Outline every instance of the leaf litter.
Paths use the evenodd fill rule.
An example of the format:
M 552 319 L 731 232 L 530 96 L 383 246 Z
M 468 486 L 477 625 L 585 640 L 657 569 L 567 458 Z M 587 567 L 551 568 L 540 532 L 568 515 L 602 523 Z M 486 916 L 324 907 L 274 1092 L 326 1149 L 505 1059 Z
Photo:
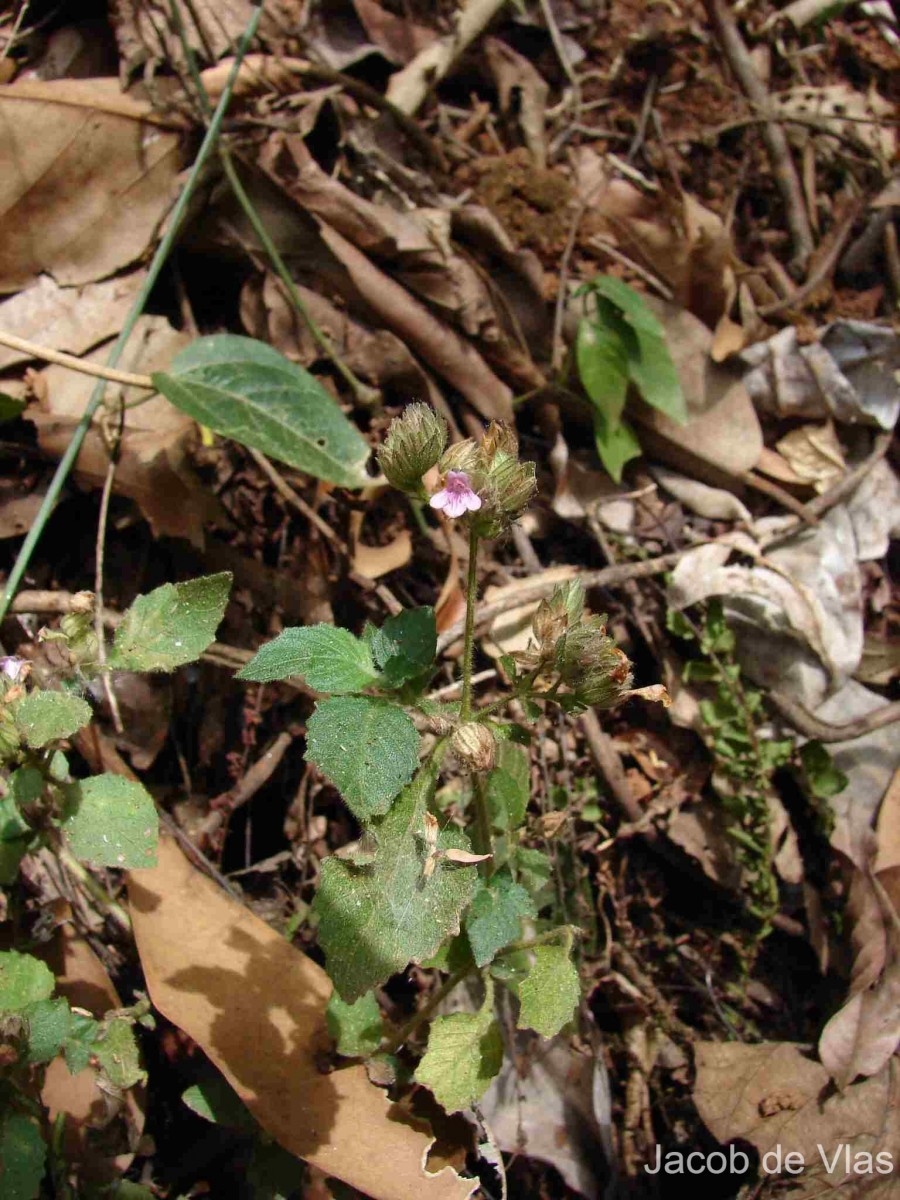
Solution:
M 509 7 L 469 0 L 456 18 L 418 4 L 298 5 L 278 0 L 241 72 L 229 136 L 244 180 L 297 287 L 299 309 L 216 171 L 121 365 L 135 373 L 171 372 L 179 350 L 199 334 L 251 335 L 302 367 L 359 428 L 351 474 L 311 479 L 308 459 L 278 459 L 279 489 L 246 453 L 254 421 L 173 405 L 133 388 L 116 395 L 92 427 L 28 585 L 34 597 L 2 632 L 46 657 L 32 638 L 69 595 L 93 583 L 97 506 L 117 446 L 105 576 L 110 619 L 142 589 L 206 570 L 235 569 L 239 587 L 218 647 L 163 708 L 170 746 L 154 721 L 119 736 L 163 810 L 199 812 L 199 844 L 243 904 L 162 842 L 159 867 L 130 875 L 136 949 L 152 1003 L 183 1041 L 166 1043 L 167 1072 L 181 1071 L 199 1046 L 265 1130 L 293 1155 L 371 1196 L 471 1195 L 475 1181 L 422 1171 L 431 1136 L 399 1116 L 410 1055 L 381 1064 L 390 1099 L 354 1064 L 328 1073 L 327 993 L 310 906 L 323 873 L 360 883 L 340 851 L 358 836 L 324 777 L 281 758 L 253 803 L 226 807 L 283 725 L 304 737 L 312 700 L 281 683 L 248 692 L 224 685 L 216 660 L 237 667 L 298 608 L 380 625 L 383 604 L 437 604 L 441 634 L 459 622 L 467 549 L 456 533 L 364 484 L 363 458 L 408 399 L 427 399 L 464 436 L 492 417 L 513 420 L 540 467 L 543 501 L 490 560 L 492 619 L 478 626 L 486 689 L 529 644 L 534 585 L 678 552 L 669 579 L 626 577 L 591 594 L 592 605 L 643 658 L 641 683 L 666 679 L 677 701 L 663 718 L 637 700 L 612 719 L 600 754 L 587 722 L 543 722 L 530 754 L 534 852 L 546 855 L 546 908 L 581 929 L 580 969 L 593 988 L 585 1022 L 538 1049 L 520 1034 L 475 1119 L 504 1154 L 510 1194 L 563 1196 L 552 1162 L 573 1191 L 595 1196 L 613 1180 L 635 1189 L 657 1146 L 752 1144 L 763 1196 L 777 1185 L 766 1154 L 801 1154 L 797 1194 L 892 1195 L 896 1181 L 859 1169 L 866 1155 L 898 1159 L 898 752 L 894 725 L 876 723 L 896 698 L 898 480 L 891 434 L 898 419 L 896 305 L 900 275 L 888 165 L 895 151 L 896 47 L 863 5 L 811 27 L 791 10 L 741 14 L 741 28 L 799 171 L 797 197 L 819 246 L 808 268 L 792 259 L 782 173 L 707 19 L 718 3 L 656 10 L 617 0 L 600 16 L 563 3 Z M 68 78 L 59 33 L 83 36 L 69 4 L 16 50 L 0 94 L 0 137 L 14 166 L 4 177 L 0 331 L 100 364 L 119 331 L 165 223 L 198 109 L 182 40 L 165 4 L 111 6 L 108 67 Z M 768 704 L 754 719 L 760 745 L 794 739 L 791 763 L 772 774 L 765 804 L 779 898 L 777 930 L 758 946 L 742 900 L 752 873 L 736 851 L 728 785 L 710 744 L 698 647 L 665 631 L 673 612 L 700 623 L 718 597 L 736 638 L 735 663 Z M 643 453 L 615 485 L 597 460 L 591 410 L 568 353 L 584 310 L 577 287 L 603 272 L 638 289 L 662 325 L 689 409 L 683 425 L 629 393 L 625 402 Z M 94 384 L 28 349 L 0 346 L 3 393 L 26 401 L 25 419 L 5 423 L 2 534 L 10 540 L 26 532 Z M 250 5 L 176 5 L 214 103 Z M 429 996 L 429 963 L 387 980 L 404 956 L 390 953 L 370 979 L 379 1008 L 401 1024 Z M 819 729 L 846 786 L 817 795 L 799 755 Z M 204 841 L 204 821 L 224 796 L 226 841 Z M 374 392 L 350 394 L 335 358 Z M 116 978 L 134 947 L 108 944 Z M 435 1159 L 464 1162 L 460 1144 L 435 1146 Z M 838 727 L 858 719 L 872 728 L 843 740 Z M 445 922 L 454 925 L 464 904 L 454 892 Z M 139 1091 L 124 1090 L 136 1132 Z M 316 1194 L 298 1161 L 295 1187 Z M 35 865 L 36 896 L 52 886 Z

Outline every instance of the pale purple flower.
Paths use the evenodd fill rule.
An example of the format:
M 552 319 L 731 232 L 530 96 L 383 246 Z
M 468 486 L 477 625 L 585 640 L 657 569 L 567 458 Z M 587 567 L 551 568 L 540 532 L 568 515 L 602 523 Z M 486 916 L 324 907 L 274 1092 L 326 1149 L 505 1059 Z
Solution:
M 475 512 L 482 507 L 482 498 L 473 490 L 467 472 L 450 470 L 447 474 L 444 488 L 430 497 L 429 503 L 432 508 L 444 511 L 449 518 L 459 518 L 468 511 Z
M 29 665 L 27 660 L 13 656 L 6 656 L 0 659 L 0 671 L 10 680 L 14 683 L 19 682 L 22 677 L 24 671 Z

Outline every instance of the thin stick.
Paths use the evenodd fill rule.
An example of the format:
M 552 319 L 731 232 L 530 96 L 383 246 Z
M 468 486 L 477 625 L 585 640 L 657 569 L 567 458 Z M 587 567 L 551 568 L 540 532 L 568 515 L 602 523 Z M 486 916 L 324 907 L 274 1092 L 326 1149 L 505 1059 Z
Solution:
M 836 725 L 818 718 L 799 703 L 775 691 L 770 691 L 766 698 L 773 708 L 800 733 L 807 737 L 829 743 L 848 741 L 865 736 L 900 720 L 900 700 L 879 708 L 864 716 L 843 724 Z
M 85 375 L 127 386 L 137 387 L 149 390 L 155 390 L 152 380 L 149 376 L 122 371 L 88 362 L 75 356 L 43 346 L 9 333 L 0 331 L 0 344 L 26 354 L 32 358 L 53 363 Z
M 243 36 L 225 87 L 187 180 L 172 211 L 166 231 L 155 253 L 144 282 L 126 318 L 121 331 L 110 353 L 107 366 L 113 369 L 120 359 L 179 233 L 181 224 L 219 135 L 222 123 L 242 61 L 255 35 L 263 9 L 261 2 L 254 10 Z M 99 380 L 93 391 L 80 421 L 58 466 L 39 510 L 25 539 L 7 580 L 0 602 L 0 621 L 6 615 L 11 601 L 25 574 L 33 553 L 77 458 L 94 416 L 102 401 L 105 390 L 105 380 Z
M 704 0 L 704 7 L 733 73 L 746 95 L 766 118 L 762 128 L 762 135 L 771 160 L 772 172 L 785 206 L 787 223 L 791 234 L 795 257 L 800 263 L 806 263 L 814 248 L 814 241 L 808 219 L 801 186 L 783 127 L 769 115 L 770 109 L 767 89 L 756 72 L 733 15 L 725 0 Z

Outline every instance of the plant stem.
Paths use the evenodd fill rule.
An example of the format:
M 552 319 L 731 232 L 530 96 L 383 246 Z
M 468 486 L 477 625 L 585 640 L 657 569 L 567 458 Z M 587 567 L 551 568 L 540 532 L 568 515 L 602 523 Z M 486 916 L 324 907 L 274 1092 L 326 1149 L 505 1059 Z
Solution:
M 66 870 L 78 881 L 104 913 L 108 916 L 127 934 L 131 935 L 132 927 L 129 915 L 108 893 L 104 887 L 94 877 L 61 841 L 54 846 L 55 853 Z
M 412 1035 L 418 1027 L 428 1019 L 441 1003 L 475 968 L 471 964 L 451 974 L 443 984 L 436 990 L 425 1004 L 394 1034 L 383 1041 L 380 1048 L 381 1052 L 387 1054 L 395 1053 Z
M 478 536 L 473 527 L 469 535 L 469 555 L 466 590 L 466 609 L 462 671 L 461 722 L 470 721 L 471 709 L 472 675 L 474 648 L 475 617 L 477 601 L 477 568 Z
M 475 815 L 475 822 L 473 830 L 473 844 L 475 852 L 481 854 L 492 854 L 493 850 L 489 809 L 487 799 L 484 773 L 478 773 L 474 776 L 473 784 Z M 481 873 L 487 878 L 493 873 L 493 858 L 488 858 L 478 865 Z
M 116 367 L 175 241 L 192 196 L 216 142 L 241 64 L 256 32 L 263 9 L 261 3 L 254 8 L 238 49 L 227 82 L 188 177 L 172 211 L 166 231 L 154 255 L 145 280 L 125 320 L 121 331 L 109 355 L 107 366 Z M 80 421 L 50 483 L 47 492 L 10 572 L 0 602 L 0 621 L 4 617 L 27 569 L 33 553 L 78 456 L 94 416 L 103 400 L 107 382 L 100 380 L 93 390 Z

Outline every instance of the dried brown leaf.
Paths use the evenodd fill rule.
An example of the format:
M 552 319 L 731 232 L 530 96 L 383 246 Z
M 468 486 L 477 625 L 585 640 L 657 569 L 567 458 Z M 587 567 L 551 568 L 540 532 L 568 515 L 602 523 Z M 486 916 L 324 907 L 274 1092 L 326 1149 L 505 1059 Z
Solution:
M 430 1139 L 403 1122 L 400 1110 L 369 1082 L 363 1067 L 351 1067 L 323 1075 L 318 1058 L 330 1046 L 324 1013 L 332 988 L 326 973 L 281 936 L 193 868 L 171 840 L 161 840 L 158 867 L 129 874 L 129 897 L 136 941 L 152 1001 L 161 1012 L 198 1042 L 266 1131 L 286 1149 L 378 1200 L 467 1200 L 476 1186 L 447 1168 L 433 1175 L 422 1170 Z
M 139 258 L 148 248 L 174 196 L 180 156 L 178 135 L 152 112 L 151 106 L 122 93 L 115 78 L 85 80 L 23 81 L 0 87 L 0 158 L 7 165 L 0 176 L 0 212 L 3 216 L 4 236 L 0 252 L 0 292 L 16 291 L 47 271 L 61 284 L 79 284 L 104 278 Z
M 762 1043 L 756 1045 L 700 1042 L 694 1048 L 697 1077 L 693 1096 L 703 1121 L 721 1143 L 740 1137 L 752 1143 L 762 1156 L 762 1171 L 777 1173 L 776 1158 L 780 1146 L 782 1166 L 787 1153 L 799 1154 L 804 1170 L 793 1178 L 803 1196 L 840 1196 L 841 1200 L 865 1196 L 870 1200 L 886 1200 L 899 1194 L 895 1164 L 900 1163 L 900 1062 L 894 1057 L 878 1074 L 842 1092 L 833 1091 L 827 1070 L 813 1059 L 807 1047 L 794 1043 Z M 884 1154 L 893 1168 L 890 1174 L 878 1174 L 874 1155 Z M 856 1154 L 874 1156 L 868 1171 L 857 1169 L 868 1164 Z M 823 1157 L 835 1168 L 828 1172 Z

